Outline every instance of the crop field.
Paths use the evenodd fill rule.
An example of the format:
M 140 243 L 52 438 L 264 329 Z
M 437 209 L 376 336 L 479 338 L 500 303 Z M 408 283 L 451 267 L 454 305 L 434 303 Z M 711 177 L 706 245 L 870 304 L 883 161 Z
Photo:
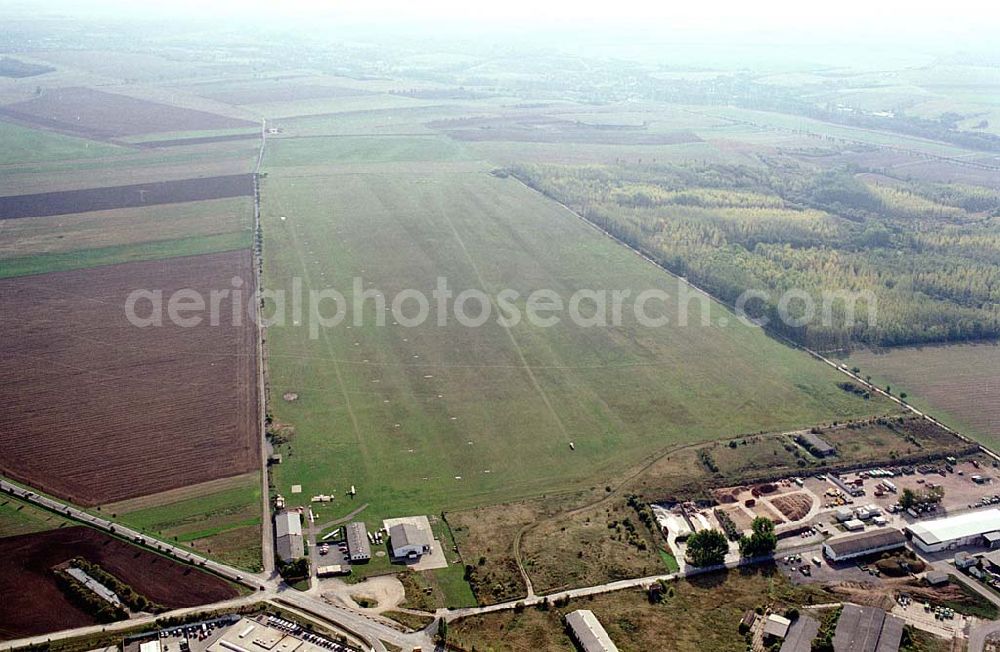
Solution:
M 95 624 L 94 619 L 70 602 L 56 584 L 51 568 L 77 557 L 81 557 L 97 565 L 154 602 L 169 608 L 189 607 L 216 602 L 238 596 L 237 590 L 221 579 L 136 547 L 87 527 L 73 527 L 0 539 L 0 593 L 4 598 L 0 603 L 0 639 L 11 639 Z M 22 590 L 29 585 L 31 590 Z
M 258 468 L 254 332 L 245 312 L 239 324 L 226 317 L 233 303 L 223 300 L 220 326 L 211 326 L 206 317 L 199 326 L 184 328 L 164 318 L 162 327 L 139 328 L 129 323 L 123 308 L 128 292 L 138 288 L 161 290 L 166 298 L 181 287 L 199 290 L 207 298 L 209 290 L 231 289 L 234 276 L 242 278 L 246 289 L 252 284 L 249 252 L 240 251 L 160 261 L 139 262 L 0 281 L 0 297 L 9 309 L 4 313 L 0 373 L 0 401 L 6 406 L 0 421 L 0 457 L 4 474 L 83 505 L 96 505 L 251 471 Z
M 984 343 L 900 348 L 878 353 L 866 350 L 855 352 L 845 363 L 860 368 L 862 376 L 870 375 L 881 386 L 890 385 L 896 395 L 905 392 L 910 403 L 970 437 L 974 438 L 994 450 L 1000 449 L 1000 378 L 996 372 L 1000 367 L 1000 345 Z
M 223 129 L 246 126 L 253 127 L 253 122 L 197 110 L 173 106 L 82 87 L 51 89 L 32 99 L 0 107 L 0 115 L 29 124 L 97 139 L 104 139 L 148 133 L 204 129 Z
M 262 80 L 253 82 L 213 85 L 207 90 L 198 93 L 202 96 L 227 104 L 240 105 L 257 104 L 268 102 L 282 102 L 304 100 L 350 97 L 372 95 L 374 91 L 359 88 L 303 82 L 292 79 Z
M 659 145 L 697 142 L 701 139 L 691 131 L 649 132 L 644 125 L 597 124 L 565 119 L 558 117 L 533 114 L 484 118 L 471 118 L 432 122 L 427 127 L 441 130 L 456 140 L 467 141 L 480 141 L 575 142 L 622 145 Z
M 704 299 L 710 323 L 644 329 L 631 316 L 632 300 L 625 301 L 621 326 L 575 327 L 565 319 L 551 329 L 522 324 L 507 328 L 491 319 L 476 329 L 459 325 L 452 316 L 445 325 L 402 326 L 388 316 L 384 326 L 375 325 L 376 302 L 369 297 L 362 326 L 352 326 L 353 315 L 335 328 L 320 329 L 311 338 L 307 322 L 291 319 L 268 330 L 272 405 L 275 421 L 293 427 L 283 463 L 274 470 L 278 491 L 295 505 L 318 493 L 335 493 L 337 515 L 367 503 L 364 520 L 495 502 L 593 482 L 672 445 L 866 415 L 891 409 L 881 402 L 865 401 L 838 389 L 836 372 L 736 321 L 726 308 Z M 504 287 L 520 292 L 519 308 L 535 289 L 551 288 L 564 298 L 583 287 L 599 290 L 660 288 L 677 297 L 682 283 L 592 229 L 570 213 L 512 179 L 494 178 L 482 164 L 453 161 L 339 164 L 315 158 L 302 166 L 290 165 L 278 148 L 264 181 L 265 286 L 289 289 L 298 277 L 306 290 L 333 287 L 349 293 L 353 278 L 386 297 L 386 309 L 399 291 L 410 287 L 429 294 L 440 275 L 456 293 L 473 287 L 494 296 Z M 679 309 L 669 304 L 661 309 L 676 323 Z M 354 501 L 342 497 L 351 484 L 359 491 Z M 298 395 L 294 402 L 280 399 L 287 391 Z M 302 495 L 289 493 L 294 484 L 302 484 Z
M 0 219 L 14 219 L 32 217 L 39 217 L 163 204 L 167 204 L 253 195 L 253 179 L 251 175 L 230 175 L 228 176 L 188 179 L 141 184 L 0 197 Z
M 30 128 L 6 121 L 0 121 L 0 140 L 4 145 L 0 152 L 0 165 L 67 159 L 87 158 L 104 156 L 127 152 L 124 148 L 114 145 Z
M 77 252 L 82 261 L 86 255 L 85 250 L 194 238 L 204 238 L 229 234 L 242 234 L 244 246 L 248 246 L 252 228 L 252 198 L 238 197 L 205 201 L 138 207 L 5 221 L 0 232 L 0 260 L 5 263 L 0 275 L 9 277 L 21 259 Z

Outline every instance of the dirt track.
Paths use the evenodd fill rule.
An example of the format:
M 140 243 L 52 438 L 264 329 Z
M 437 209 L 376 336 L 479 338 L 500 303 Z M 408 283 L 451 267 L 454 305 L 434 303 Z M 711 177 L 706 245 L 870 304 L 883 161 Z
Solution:
M 253 175 L 247 174 L 187 179 L 150 183 L 0 197 L 0 220 L 33 217 L 38 217 L 164 204 L 227 198 L 253 195 Z
M 232 305 L 225 300 L 220 326 L 209 326 L 207 318 L 200 326 L 185 328 L 169 324 L 165 314 L 163 327 L 138 328 L 127 321 L 123 303 L 134 288 L 162 289 L 165 299 L 181 287 L 201 290 L 207 301 L 208 289 L 231 289 L 234 275 L 243 279 L 245 306 L 253 280 L 249 251 L 239 251 L 0 280 L 0 301 L 6 307 L 0 320 L 0 466 L 0 472 L 82 505 L 103 504 L 248 472 L 260 468 L 254 329 L 242 310 L 242 326 L 227 319 Z
M 135 547 L 87 527 L 80 526 L 0 539 L 0 634 L 0 639 L 10 639 L 94 624 L 94 620 L 67 600 L 53 580 L 52 567 L 78 556 L 97 564 L 141 594 L 168 608 L 190 607 L 236 597 L 237 591 L 223 580 Z

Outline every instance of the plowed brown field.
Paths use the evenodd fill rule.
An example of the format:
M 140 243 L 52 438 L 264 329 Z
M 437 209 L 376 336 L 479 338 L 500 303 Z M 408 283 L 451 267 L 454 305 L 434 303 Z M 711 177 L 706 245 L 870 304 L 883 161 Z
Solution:
M 243 309 L 238 326 L 229 318 L 231 303 L 223 300 L 221 325 L 211 326 L 205 318 L 200 326 L 184 328 L 168 323 L 165 300 L 178 288 L 198 289 L 207 300 L 209 289 L 231 289 L 233 276 L 243 279 L 243 306 L 247 303 L 252 276 L 250 252 L 237 251 L 0 280 L 0 406 L 0 472 L 83 506 L 112 502 L 248 472 L 259 467 L 255 338 L 254 327 Z M 164 291 L 164 326 L 140 328 L 130 324 L 123 309 L 128 294 L 137 287 Z
M 219 578 L 143 550 L 87 527 L 74 527 L 0 539 L 0 637 L 0 641 L 95 624 L 94 619 L 67 600 L 55 583 L 52 568 L 75 557 L 82 557 L 99 566 L 133 588 L 139 593 L 168 608 L 183 608 L 216 602 L 238 596 L 236 589 Z

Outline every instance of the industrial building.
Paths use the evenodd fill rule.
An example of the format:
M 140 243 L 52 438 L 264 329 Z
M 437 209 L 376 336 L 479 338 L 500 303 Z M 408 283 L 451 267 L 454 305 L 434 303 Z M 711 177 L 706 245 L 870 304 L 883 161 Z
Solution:
M 836 454 L 836 449 L 831 444 L 816 434 L 811 432 L 806 432 L 796 436 L 796 441 L 814 455 L 818 457 L 827 457 Z
M 573 637 L 584 652 L 618 652 L 618 649 L 591 610 L 577 610 L 566 615 L 565 620 L 572 633 Z
M 431 534 L 411 523 L 405 522 L 391 526 L 389 530 L 393 559 L 416 559 L 432 551 L 432 539 Z
M 823 553 L 829 560 L 837 562 L 859 557 L 883 552 L 903 548 L 907 539 L 901 530 L 891 528 L 883 528 L 860 533 L 833 538 L 823 543 Z
M 907 526 L 906 530 L 915 546 L 925 552 L 936 552 L 971 545 L 985 544 L 984 535 L 1000 532 L 1000 507 L 987 510 L 969 512 L 954 516 L 915 523 Z
M 812 642 L 818 634 L 820 628 L 820 624 L 817 620 L 805 615 L 800 615 L 798 619 L 791 625 L 780 649 L 780 652 L 811 652 L 812 648 Z
M 345 532 L 348 551 L 350 561 L 355 562 L 369 561 L 371 558 L 371 548 L 367 530 L 365 524 L 361 522 L 353 522 L 345 526 Z
M 881 609 L 850 604 L 845 604 L 837 624 L 833 640 L 834 652 L 898 652 L 903 632 L 903 621 L 897 617 L 891 616 Z
M 286 562 L 295 560 L 304 556 L 304 543 L 300 515 L 296 512 L 286 512 L 278 513 L 275 518 L 276 553 L 281 560 Z

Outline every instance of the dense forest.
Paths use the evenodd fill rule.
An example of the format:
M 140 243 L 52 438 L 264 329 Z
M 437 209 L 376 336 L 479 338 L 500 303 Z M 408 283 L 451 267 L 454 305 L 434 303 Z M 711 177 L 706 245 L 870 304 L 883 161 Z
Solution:
M 585 166 L 522 165 L 510 171 L 522 181 L 579 212 L 585 218 L 732 305 L 747 290 L 763 292 L 768 298 L 747 303 L 744 310 L 752 316 L 769 318 L 771 329 L 808 346 L 824 350 L 847 348 L 854 344 L 886 346 L 1000 337 L 1000 193 L 983 187 L 909 182 L 848 169 L 816 171 L 776 155 L 759 166 L 696 164 Z M 778 303 L 783 292 L 793 289 L 806 291 L 815 300 L 816 314 L 804 324 L 791 326 L 779 319 Z M 837 293 L 856 293 L 852 320 L 850 307 Z M 803 317 L 801 301 L 787 305 L 793 317 Z M 830 317 L 824 320 L 824 294 Z

